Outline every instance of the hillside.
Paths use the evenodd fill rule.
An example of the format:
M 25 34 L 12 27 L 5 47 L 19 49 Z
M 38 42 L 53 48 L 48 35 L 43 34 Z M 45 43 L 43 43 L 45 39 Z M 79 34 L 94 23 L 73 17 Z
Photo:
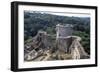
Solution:
M 65 16 L 55 15 L 46 13 L 34 12 L 30 13 L 32 12 L 24 12 L 24 41 L 26 42 L 33 37 L 36 36 L 37 32 L 40 30 L 46 31 L 48 34 L 55 35 L 56 33 L 55 28 L 58 23 L 62 24 L 63 25 L 68 24 L 72 24 L 74 26 L 73 29 L 74 30 L 73 35 L 76 35 L 81 37 L 82 39 L 81 43 L 83 47 L 84 47 L 86 52 L 89 54 L 90 54 L 90 18 L 88 17 L 76 17 L 72 16 L 74 17 Z

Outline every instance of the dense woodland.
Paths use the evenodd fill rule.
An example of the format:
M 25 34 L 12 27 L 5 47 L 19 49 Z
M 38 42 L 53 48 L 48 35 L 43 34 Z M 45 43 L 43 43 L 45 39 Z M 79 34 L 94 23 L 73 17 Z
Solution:
M 56 33 L 55 29 L 57 24 L 59 24 L 59 23 L 63 25 L 68 24 L 72 24 L 74 26 L 73 29 L 74 30 L 73 35 L 80 36 L 82 39 L 81 43 L 87 53 L 90 54 L 90 18 L 88 17 L 77 17 L 71 16 L 73 17 L 65 16 L 55 15 L 46 13 L 34 12 L 26 12 L 25 10 L 24 15 L 24 40 L 25 42 L 35 36 L 39 30 L 41 30 L 45 31 L 49 34 L 55 35 Z

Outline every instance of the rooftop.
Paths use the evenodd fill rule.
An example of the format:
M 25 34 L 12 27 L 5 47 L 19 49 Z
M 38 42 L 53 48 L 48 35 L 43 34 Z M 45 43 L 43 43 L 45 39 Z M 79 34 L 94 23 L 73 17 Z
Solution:
M 73 25 L 72 24 L 68 24 L 60 25 L 62 24 L 57 24 L 56 27 L 73 27 Z

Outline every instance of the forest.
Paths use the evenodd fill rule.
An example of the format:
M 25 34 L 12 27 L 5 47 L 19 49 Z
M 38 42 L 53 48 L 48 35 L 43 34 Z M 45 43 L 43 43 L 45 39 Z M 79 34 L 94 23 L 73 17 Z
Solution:
M 74 29 L 73 35 L 78 36 L 80 36 L 82 38 L 81 43 L 87 53 L 90 54 L 90 17 L 82 17 L 76 16 L 78 17 L 72 16 L 66 16 L 56 15 L 48 13 L 43 13 L 34 11 L 32 12 L 28 11 L 24 11 L 24 42 L 26 42 L 37 34 L 39 30 L 45 31 L 49 34 L 54 35 L 56 34 L 56 30 L 55 29 L 57 24 L 61 24 L 63 25 L 68 24 L 72 24 L 73 26 L 73 31 Z

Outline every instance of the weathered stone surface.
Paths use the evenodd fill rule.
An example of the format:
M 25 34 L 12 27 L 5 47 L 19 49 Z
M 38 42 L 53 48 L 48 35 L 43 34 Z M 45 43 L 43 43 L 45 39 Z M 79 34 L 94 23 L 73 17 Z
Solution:
M 25 44 L 24 49 L 24 60 L 27 61 L 40 61 L 55 60 L 61 60 L 76 59 L 85 59 L 89 58 L 89 56 L 85 51 L 84 49 L 80 43 L 81 38 L 77 36 L 72 36 L 72 26 L 69 27 L 69 25 L 67 26 L 59 26 L 61 25 L 57 26 L 57 34 L 55 38 L 53 35 L 48 34 L 44 31 L 39 31 L 37 35 L 36 36 L 32 38 L 32 41 Z

